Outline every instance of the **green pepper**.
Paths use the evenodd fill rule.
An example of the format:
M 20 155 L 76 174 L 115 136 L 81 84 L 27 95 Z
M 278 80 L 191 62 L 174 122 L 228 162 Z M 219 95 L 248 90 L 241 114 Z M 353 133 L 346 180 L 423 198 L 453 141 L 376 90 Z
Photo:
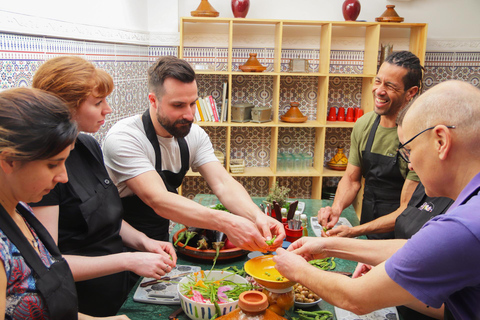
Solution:
M 276 239 L 276 235 L 274 235 L 274 236 L 271 240 L 267 240 L 265 241 L 267 245 L 272 246 L 270 245 L 274 245 L 273 244 Z

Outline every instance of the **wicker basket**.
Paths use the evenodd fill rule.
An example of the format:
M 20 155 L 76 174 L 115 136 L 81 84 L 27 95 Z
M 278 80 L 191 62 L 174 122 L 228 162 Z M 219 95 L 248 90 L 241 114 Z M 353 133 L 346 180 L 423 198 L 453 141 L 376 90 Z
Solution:
M 214 153 L 217 158 L 224 167 L 225 165 L 225 158 L 223 152 L 215 150 Z
M 231 173 L 244 173 L 245 168 L 245 164 L 244 159 L 232 159 L 230 162 L 230 169 Z

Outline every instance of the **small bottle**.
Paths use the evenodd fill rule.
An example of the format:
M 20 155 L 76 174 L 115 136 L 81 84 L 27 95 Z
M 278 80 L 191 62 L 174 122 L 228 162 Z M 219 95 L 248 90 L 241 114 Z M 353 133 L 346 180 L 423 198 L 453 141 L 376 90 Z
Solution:
M 221 320 L 266 320 L 284 320 L 285 318 L 278 315 L 274 312 L 268 309 L 267 309 L 269 305 L 267 296 L 263 293 L 258 291 L 246 291 L 240 294 L 238 304 L 238 308 L 227 314 L 216 319 Z
M 301 223 L 302 221 L 303 232 L 303 236 L 308 236 L 308 232 L 307 227 L 308 226 L 307 221 L 307 215 L 305 214 L 301 214 L 300 217 Z

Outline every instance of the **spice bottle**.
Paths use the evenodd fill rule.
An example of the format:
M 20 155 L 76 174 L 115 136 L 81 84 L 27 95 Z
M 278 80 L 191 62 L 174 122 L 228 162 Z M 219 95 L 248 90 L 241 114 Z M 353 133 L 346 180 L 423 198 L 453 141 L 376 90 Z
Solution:
M 305 214 L 301 214 L 300 217 L 301 222 L 303 229 L 303 236 L 308 236 L 307 223 L 307 215 Z
M 268 305 L 268 301 L 267 297 L 264 293 L 257 291 L 246 291 L 240 294 L 238 304 L 238 308 L 227 314 L 216 319 L 229 320 L 284 320 L 286 319 L 267 309 Z

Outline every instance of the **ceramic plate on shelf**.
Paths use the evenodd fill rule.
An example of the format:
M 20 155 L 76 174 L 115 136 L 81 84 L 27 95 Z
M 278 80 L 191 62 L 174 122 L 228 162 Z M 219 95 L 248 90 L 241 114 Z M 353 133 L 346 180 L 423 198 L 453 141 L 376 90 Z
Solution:
M 337 307 L 333 307 L 335 312 L 337 320 L 399 320 L 399 316 L 395 307 L 384 308 L 365 315 L 356 315 L 349 311 Z
M 201 270 L 200 266 L 177 265 L 172 271 L 165 275 L 170 277 L 171 280 L 165 281 L 159 281 L 156 283 L 143 287 L 142 284 L 156 280 L 153 278 L 143 278 L 140 285 L 136 289 L 133 299 L 134 301 L 155 304 L 164 304 L 171 305 L 180 304 L 180 299 L 177 288 L 178 282 L 187 275 L 193 272 L 197 272 Z
M 318 222 L 317 217 L 311 217 L 310 223 L 311 221 L 311 227 L 317 237 L 321 237 L 322 236 L 321 232 L 323 228 Z M 344 217 L 340 217 L 338 222 L 336 223 L 335 227 L 337 227 L 341 225 L 345 225 L 351 227 L 352 227 L 351 223 Z

